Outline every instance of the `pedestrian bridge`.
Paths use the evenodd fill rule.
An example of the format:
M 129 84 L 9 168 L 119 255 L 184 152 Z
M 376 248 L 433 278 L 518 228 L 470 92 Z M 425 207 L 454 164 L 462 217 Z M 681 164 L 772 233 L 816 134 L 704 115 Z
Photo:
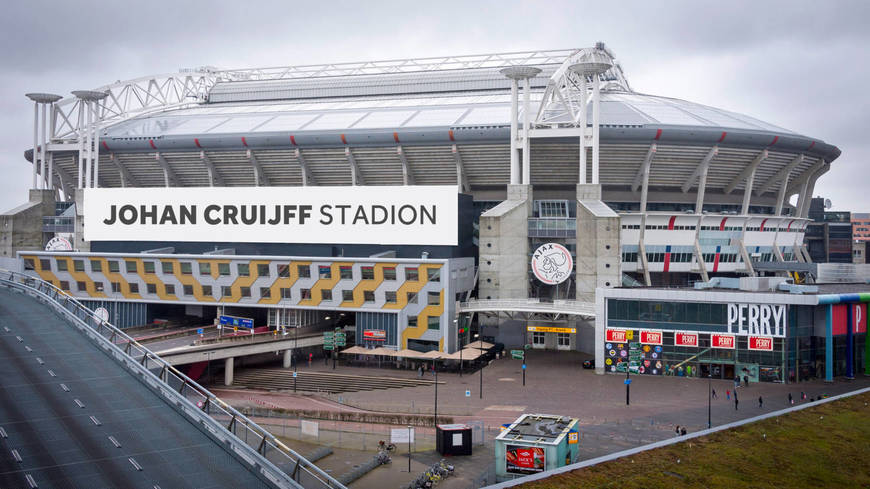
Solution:
M 588 302 L 565 300 L 560 300 L 549 302 L 543 302 L 537 299 L 530 298 L 526 299 L 472 300 L 461 302 L 458 312 L 462 314 L 480 313 L 487 314 L 503 314 L 511 318 L 518 317 L 529 319 L 538 315 L 547 315 L 556 319 L 560 316 L 579 316 L 585 319 L 594 319 L 596 315 L 594 303 Z

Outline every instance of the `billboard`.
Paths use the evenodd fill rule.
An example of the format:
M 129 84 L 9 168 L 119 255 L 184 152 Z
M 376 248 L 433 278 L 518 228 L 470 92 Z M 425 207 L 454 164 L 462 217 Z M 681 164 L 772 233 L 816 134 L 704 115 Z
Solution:
M 456 186 L 355 186 L 319 187 L 244 187 L 84 188 L 84 239 L 88 241 L 162 241 L 289 243 L 382 244 L 409 245 L 442 245 L 453 246 L 458 244 L 458 195 Z
M 768 337 L 750 336 L 748 338 L 748 350 L 767 351 L 773 351 L 773 338 Z
M 652 331 L 640 330 L 640 343 L 645 344 L 662 345 L 662 336 L 663 336 L 661 331 Z
M 363 339 L 369 341 L 386 341 L 386 330 L 377 330 L 367 329 L 363 331 Z
M 628 330 L 606 329 L 606 341 L 611 342 L 621 343 L 633 339 L 633 330 Z
M 544 448 L 512 445 L 506 445 L 506 472 L 514 474 L 533 474 L 545 471 L 545 453 Z
M 698 333 L 687 333 L 675 332 L 674 337 L 675 342 L 675 346 L 694 347 L 698 346 Z
M 711 348 L 728 349 L 736 349 L 736 335 L 712 334 L 711 337 Z

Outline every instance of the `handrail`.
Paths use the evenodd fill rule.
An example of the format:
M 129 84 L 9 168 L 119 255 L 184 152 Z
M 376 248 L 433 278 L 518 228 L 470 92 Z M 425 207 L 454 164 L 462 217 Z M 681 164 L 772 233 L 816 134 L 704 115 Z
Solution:
M 146 378 L 146 384 L 154 388 L 154 380 L 170 389 L 159 389 L 163 397 L 173 396 L 176 403 L 186 403 L 184 413 L 208 425 L 207 431 L 217 436 L 216 430 L 232 439 L 231 448 L 236 449 L 241 458 L 263 471 L 263 476 L 278 487 L 315 487 L 309 484 L 304 486 L 300 484 L 303 474 L 307 475 L 305 482 L 318 482 L 320 487 L 331 489 L 347 489 L 344 485 L 286 445 L 256 423 L 187 376 L 111 323 L 104 321 L 74 298 L 48 282 L 27 274 L 0 269 L 0 284 L 35 292 L 45 298 L 52 307 L 69 314 L 70 318 L 87 328 L 114 350 L 116 359 L 123 361 L 128 368 L 135 369 Z M 268 446 L 274 447 L 282 459 L 281 463 L 293 468 L 293 475 L 286 473 L 266 457 Z M 256 449 L 238 436 L 234 431 L 237 427 L 246 429 L 256 436 Z M 183 394 L 185 388 L 202 397 L 201 405 L 195 404 Z M 216 419 L 218 415 L 231 419 L 228 427 Z M 171 375 L 180 382 L 180 389 L 170 385 Z M 138 358 L 130 353 L 134 347 L 139 353 Z M 154 367 L 159 369 L 159 376 L 150 370 Z M 217 411 L 214 416 L 210 413 L 213 407 Z M 246 453 L 239 453 L 238 448 Z M 123 344 L 123 349 L 117 343 Z
M 564 313 L 592 317 L 596 316 L 595 309 L 595 304 L 586 302 L 566 300 L 558 300 L 551 302 L 542 302 L 537 299 L 532 298 L 528 299 L 493 299 L 487 300 L 473 299 L 460 303 L 459 312 L 497 310 L 505 310 L 525 312 Z

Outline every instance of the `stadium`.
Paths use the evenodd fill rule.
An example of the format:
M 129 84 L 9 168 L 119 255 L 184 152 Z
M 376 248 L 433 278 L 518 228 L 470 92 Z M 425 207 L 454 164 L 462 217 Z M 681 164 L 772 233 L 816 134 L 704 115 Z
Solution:
M 600 42 L 592 48 L 232 70 L 205 67 L 116 83 L 63 98 L 49 94 L 28 94 L 34 102 L 34 142 L 24 156 L 33 166 L 31 202 L 3 215 L 3 255 L 96 307 L 105 305 L 118 325 L 132 325 L 175 312 L 213 318 L 221 314 L 249 315 L 271 326 L 300 326 L 353 314 L 358 339 L 369 338 L 388 348 L 453 352 L 477 335 L 506 343 L 588 351 L 597 349 L 589 323 L 596 316 L 595 289 L 637 285 L 684 286 L 697 281 L 800 271 L 810 258 L 802 242 L 813 185 L 841 153 L 836 146 L 748 116 L 683 100 L 641 93 L 631 86 L 612 52 Z M 408 233 L 370 238 L 342 236 L 321 239 L 298 232 L 261 239 L 257 233 L 207 234 L 103 235 L 88 240 L 88 192 L 115 190 L 114 196 L 174 196 L 182 206 L 185 194 L 208 195 L 220 206 L 264 205 L 259 220 L 280 220 L 278 193 L 290 196 L 291 202 L 353 196 L 368 191 L 355 202 L 375 215 L 375 205 L 396 211 L 405 201 L 377 202 L 407 190 L 417 225 L 427 225 L 426 202 L 411 202 L 433 188 L 450 211 L 438 217 L 451 233 Z M 133 202 L 128 218 L 150 213 Z M 24 223 L 42 217 L 35 229 Z

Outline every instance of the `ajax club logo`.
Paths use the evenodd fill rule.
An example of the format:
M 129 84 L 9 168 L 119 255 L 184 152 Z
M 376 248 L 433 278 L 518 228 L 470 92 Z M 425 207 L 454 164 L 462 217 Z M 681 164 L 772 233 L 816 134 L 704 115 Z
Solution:
M 573 260 L 569 251 L 562 245 L 555 243 L 548 243 L 540 246 L 533 254 L 531 264 L 534 275 L 542 282 L 549 285 L 554 285 L 562 283 L 569 277 L 573 267 Z

